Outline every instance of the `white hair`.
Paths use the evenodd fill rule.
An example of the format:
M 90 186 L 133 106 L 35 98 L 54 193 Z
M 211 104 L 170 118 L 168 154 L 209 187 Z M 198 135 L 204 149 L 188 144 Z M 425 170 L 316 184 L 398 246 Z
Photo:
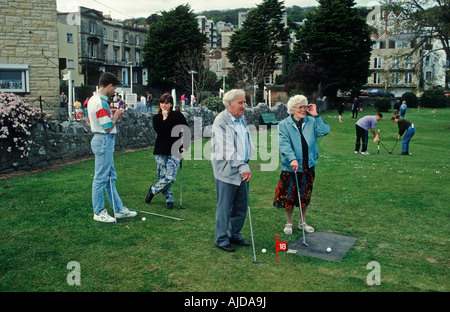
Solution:
M 290 98 L 287 104 L 287 111 L 290 115 L 294 109 L 296 105 L 300 104 L 304 105 L 308 105 L 308 101 L 306 97 L 303 95 L 295 95 Z
M 245 91 L 241 89 L 232 89 L 224 94 L 223 98 L 223 102 L 226 107 L 228 105 L 228 101 L 233 102 L 236 96 L 241 95 L 245 97 Z

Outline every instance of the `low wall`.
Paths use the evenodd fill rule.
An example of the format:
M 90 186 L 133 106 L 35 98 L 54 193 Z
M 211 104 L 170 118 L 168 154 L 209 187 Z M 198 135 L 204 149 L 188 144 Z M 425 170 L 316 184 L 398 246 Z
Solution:
M 30 139 L 34 142 L 31 146 L 31 150 L 28 157 L 22 158 L 17 151 L 7 152 L 5 142 L 0 142 L 0 173 L 9 172 L 15 170 L 27 170 L 41 167 L 55 162 L 75 159 L 92 155 L 90 144 L 93 135 L 89 125 L 85 119 L 78 121 L 66 121 L 61 123 L 55 120 L 48 122 L 37 123 L 32 129 Z M 156 134 L 153 128 L 152 115 L 143 114 L 133 109 L 128 109 L 122 117 L 117 121 L 116 151 L 130 149 L 142 148 L 155 145 Z M 203 137 L 208 137 L 208 126 L 212 124 L 218 113 L 208 110 L 205 106 L 186 109 L 183 113 L 188 121 L 191 132 L 191 136 L 194 140 Z M 285 104 L 279 103 L 275 106 L 270 108 L 264 104 L 259 104 L 256 108 L 246 109 L 245 114 L 248 124 L 254 124 L 258 129 L 260 124 L 260 114 L 265 113 L 274 113 L 278 121 L 288 116 Z M 195 138 L 194 133 L 198 134 Z

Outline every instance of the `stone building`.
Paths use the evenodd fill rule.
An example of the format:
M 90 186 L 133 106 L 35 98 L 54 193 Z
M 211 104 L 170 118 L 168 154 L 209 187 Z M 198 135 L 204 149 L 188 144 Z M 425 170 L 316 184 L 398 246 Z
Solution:
M 36 99 L 40 97 L 47 103 L 59 104 L 59 74 L 57 18 L 56 9 L 56 0 L 1 0 L 0 6 L 0 92 L 12 92 L 20 96 L 27 101 L 38 106 Z
M 96 86 L 98 82 L 98 77 L 101 72 L 110 72 L 116 75 L 123 86 L 140 85 L 147 85 L 148 70 L 143 67 L 143 51 L 146 39 L 148 29 L 131 25 L 126 25 L 112 20 L 110 16 L 105 15 L 101 12 L 93 9 L 83 7 L 79 7 L 78 12 L 62 13 L 58 13 L 58 24 L 61 24 L 60 28 L 67 32 L 67 36 L 69 36 L 71 24 L 75 27 L 73 37 L 78 41 L 77 48 L 77 61 L 73 60 L 75 65 L 74 71 L 76 72 L 74 77 L 81 76 L 84 85 Z M 65 41 L 65 34 L 59 34 L 64 39 L 60 43 L 61 51 L 60 58 L 69 60 L 73 55 L 67 47 L 70 43 Z

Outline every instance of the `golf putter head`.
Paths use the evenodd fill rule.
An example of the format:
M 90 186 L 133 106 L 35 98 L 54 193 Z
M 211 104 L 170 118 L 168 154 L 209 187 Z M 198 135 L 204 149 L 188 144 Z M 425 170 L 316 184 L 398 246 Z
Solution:
M 253 263 L 256 264 L 260 264 L 261 262 L 256 260 L 252 260 Z

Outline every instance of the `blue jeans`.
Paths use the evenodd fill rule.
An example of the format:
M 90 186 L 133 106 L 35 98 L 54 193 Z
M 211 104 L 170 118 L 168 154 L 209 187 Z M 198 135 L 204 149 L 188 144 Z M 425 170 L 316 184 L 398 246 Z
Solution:
M 413 126 L 409 126 L 403 137 L 402 142 L 402 152 L 406 153 L 409 152 L 409 147 L 410 139 L 414 136 L 415 132 L 415 128 Z
M 99 214 L 105 207 L 103 190 L 105 189 L 109 202 L 116 212 L 120 211 L 124 206 L 116 189 L 115 182 L 117 178 L 116 172 L 114 168 L 114 161 L 113 157 L 115 144 L 115 134 L 95 134 L 91 141 L 91 146 L 92 150 L 95 155 L 95 172 L 92 187 L 92 194 L 93 210 L 95 214 Z
M 406 112 L 406 110 L 401 110 L 400 114 L 402 118 L 405 118 Z
M 155 155 L 155 161 L 158 179 L 158 182 L 152 186 L 152 193 L 156 195 L 161 192 L 165 198 L 166 202 L 173 202 L 174 198 L 173 194 L 171 190 L 171 185 L 175 182 L 177 174 L 178 169 L 180 165 L 180 160 L 176 157 L 164 155 Z
M 247 199 L 246 182 L 242 182 L 239 186 L 226 183 L 216 179 L 216 196 L 217 200 L 215 234 L 215 244 L 218 246 L 225 246 L 230 244 L 230 239 L 239 241 L 243 239 L 240 232 L 244 224 L 247 211 Z

